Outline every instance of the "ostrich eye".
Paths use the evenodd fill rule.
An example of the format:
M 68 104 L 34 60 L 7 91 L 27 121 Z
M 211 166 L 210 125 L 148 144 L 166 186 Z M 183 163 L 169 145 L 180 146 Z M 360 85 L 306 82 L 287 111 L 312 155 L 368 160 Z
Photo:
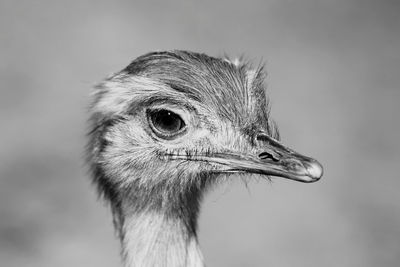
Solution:
M 148 111 L 148 117 L 149 123 L 154 133 L 158 136 L 165 139 L 170 139 L 177 135 L 185 130 L 186 125 L 180 116 L 173 112 L 165 109 L 159 110 L 152 110 Z

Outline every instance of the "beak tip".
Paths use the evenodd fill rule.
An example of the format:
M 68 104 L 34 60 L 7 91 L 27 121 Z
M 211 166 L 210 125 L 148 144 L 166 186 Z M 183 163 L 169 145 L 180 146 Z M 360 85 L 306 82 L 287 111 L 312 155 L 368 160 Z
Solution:
M 323 168 L 321 164 L 317 161 L 313 161 L 313 162 L 307 164 L 306 171 L 307 169 L 308 175 L 312 180 L 312 182 L 318 181 L 322 176 L 323 174 Z

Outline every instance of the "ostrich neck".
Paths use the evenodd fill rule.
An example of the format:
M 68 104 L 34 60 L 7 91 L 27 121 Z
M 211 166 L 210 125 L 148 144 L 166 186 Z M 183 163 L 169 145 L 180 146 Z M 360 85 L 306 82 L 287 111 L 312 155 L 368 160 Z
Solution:
M 125 267 L 148 266 L 174 267 L 187 266 L 199 267 L 204 266 L 203 259 L 197 240 L 196 233 L 196 224 L 198 205 L 197 195 L 195 200 L 179 197 L 180 203 L 175 199 L 162 199 L 163 207 L 143 207 L 145 204 L 139 203 L 142 200 L 137 197 L 132 198 L 128 197 L 123 199 L 118 212 L 116 225 L 119 230 Z

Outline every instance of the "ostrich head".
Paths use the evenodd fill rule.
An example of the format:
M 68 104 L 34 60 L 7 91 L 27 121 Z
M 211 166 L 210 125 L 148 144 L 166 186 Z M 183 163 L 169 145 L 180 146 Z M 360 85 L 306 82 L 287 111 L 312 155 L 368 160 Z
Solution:
M 196 261 L 188 248 L 196 238 L 196 221 L 202 192 L 210 185 L 234 173 L 282 177 L 303 182 L 315 182 L 322 176 L 322 167 L 316 160 L 297 153 L 280 143 L 277 130 L 269 115 L 269 109 L 264 84 L 265 75 L 261 66 L 253 70 L 250 64 L 233 62 L 196 53 L 183 51 L 149 53 L 136 59 L 125 69 L 113 75 L 96 87 L 91 108 L 91 128 L 88 154 L 93 173 L 94 182 L 98 185 L 99 190 L 111 204 L 115 220 L 115 225 L 120 235 L 126 264 L 134 266 L 140 258 L 142 264 L 151 262 L 146 260 L 152 253 L 151 249 L 145 250 L 143 244 L 152 243 L 153 248 L 161 246 L 161 241 L 177 243 L 175 259 L 166 259 L 174 256 L 165 255 L 165 259 L 157 252 L 157 257 L 173 266 L 186 265 Z

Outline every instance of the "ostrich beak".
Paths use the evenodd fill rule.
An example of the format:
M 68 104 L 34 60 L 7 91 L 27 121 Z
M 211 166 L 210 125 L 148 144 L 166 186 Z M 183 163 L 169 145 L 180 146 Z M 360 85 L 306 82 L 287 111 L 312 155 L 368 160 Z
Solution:
M 253 172 L 268 175 L 277 176 L 294 180 L 307 183 L 318 181 L 323 176 L 323 167 L 317 160 L 303 155 L 285 146 L 276 140 L 265 134 L 258 134 L 257 139 L 259 148 L 259 152 L 257 156 L 257 160 L 250 162 L 248 172 Z
M 257 148 L 253 154 L 232 152 L 214 153 L 203 155 L 179 155 L 169 154 L 169 159 L 182 159 L 188 161 L 202 161 L 219 164 L 225 166 L 222 170 L 216 171 L 229 173 L 234 172 L 241 172 L 254 173 L 272 176 L 276 176 L 306 183 L 316 182 L 323 176 L 323 166 L 316 160 L 298 153 L 265 134 L 261 134 L 257 136 Z
M 255 173 L 286 178 L 301 182 L 309 183 L 317 181 L 323 176 L 323 167 L 317 160 L 300 154 L 282 144 L 276 140 L 264 134 L 262 134 L 257 136 L 257 149 L 255 154 L 251 155 L 248 154 L 224 153 L 213 155 L 212 159 L 209 158 L 209 161 L 215 162 L 226 166 L 225 172 L 242 172 Z

